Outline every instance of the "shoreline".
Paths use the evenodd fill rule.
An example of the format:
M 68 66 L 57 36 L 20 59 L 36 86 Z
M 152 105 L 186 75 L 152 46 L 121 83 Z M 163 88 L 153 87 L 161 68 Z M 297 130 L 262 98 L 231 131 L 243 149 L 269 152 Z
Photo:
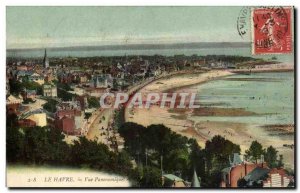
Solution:
M 237 69 L 231 70 L 231 72 L 239 74 L 240 73 L 267 73 L 282 72 L 293 72 L 295 71 L 294 68 L 279 68 L 275 69 L 269 68 L 263 68 L 259 69 Z
M 167 92 L 170 90 L 177 90 L 182 88 L 187 87 L 208 82 L 212 80 L 216 80 L 220 78 L 222 78 L 226 76 L 234 75 L 236 73 L 231 72 L 228 70 L 213 70 L 209 71 L 206 71 L 188 72 L 173 74 L 169 76 L 160 78 L 161 79 L 156 80 L 145 86 L 137 92 L 149 91 L 161 93 L 163 92 Z M 157 81 L 162 82 L 166 82 L 162 84 L 164 85 L 158 84 L 160 85 L 154 85 L 152 84 L 157 84 Z M 176 81 L 172 80 L 172 78 L 179 79 Z M 159 87 L 161 86 L 165 88 L 163 88 Z M 145 90 L 145 87 L 149 87 L 147 88 Z

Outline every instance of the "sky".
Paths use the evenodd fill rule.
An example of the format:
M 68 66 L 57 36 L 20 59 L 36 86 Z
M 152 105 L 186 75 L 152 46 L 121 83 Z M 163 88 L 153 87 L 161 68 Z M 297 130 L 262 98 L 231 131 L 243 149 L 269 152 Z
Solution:
M 53 7 L 14 7 L 10 6 L 6 8 L 6 39 L 8 49 L 19 48 L 65 47 L 70 46 L 109 45 L 155 43 L 209 42 L 240 42 L 250 40 L 247 38 L 242 39 L 238 34 L 237 27 L 237 18 L 242 7 L 61 7 L 57 6 Z

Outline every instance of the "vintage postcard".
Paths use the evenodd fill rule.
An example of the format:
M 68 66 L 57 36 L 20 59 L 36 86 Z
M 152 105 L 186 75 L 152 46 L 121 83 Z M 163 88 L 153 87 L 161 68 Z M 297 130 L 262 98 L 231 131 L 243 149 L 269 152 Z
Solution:
M 271 188 L 295 188 L 296 169 L 295 154 L 295 91 L 294 28 L 294 6 L 229 6 L 225 7 L 195 6 L 134 7 L 70 6 L 6 6 L 6 16 L 6 186 L 10 188 L 50 188 L 57 187 L 80 188 L 197 188 L 201 189 L 252 188 L 266 189 Z

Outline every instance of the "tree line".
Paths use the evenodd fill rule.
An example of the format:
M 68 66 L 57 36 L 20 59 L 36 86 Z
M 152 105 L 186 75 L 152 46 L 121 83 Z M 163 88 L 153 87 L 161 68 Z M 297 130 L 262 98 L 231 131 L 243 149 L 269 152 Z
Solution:
M 169 173 L 174 174 L 190 182 L 195 169 L 200 178 L 202 187 L 219 187 L 221 179 L 221 170 L 230 165 L 228 157 L 235 153 L 240 153 L 240 146 L 220 136 L 215 136 L 205 144 L 205 148 L 200 147 L 195 139 L 188 138 L 172 131 L 163 125 L 151 125 L 147 127 L 134 123 L 128 122 L 123 124 L 119 129 L 119 133 L 125 139 L 124 150 L 117 152 L 110 151 L 108 147 L 101 143 L 81 137 L 72 144 L 67 144 L 64 140 L 65 137 L 60 130 L 54 128 L 46 127 L 21 128 L 16 125 L 16 116 L 8 116 L 7 123 L 7 163 L 13 163 L 32 164 L 41 165 L 45 164 L 61 166 L 70 166 L 82 168 L 89 168 L 128 176 L 134 186 L 143 187 L 162 187 L 162 173 Z M 269 165 L 269 167 L 279 167 L 277 157 L 277 151 L 271 146 L 264 150 L 265 160 Z M 257 159 L 261 149 L 258 142 L 253 142 L 246 154 L 252 159 Z
M 201 179 L 201 186 L 209 188 L 214 187 L 219 187 L 221 180 L 221 170 L 230 166 L 229 156 L 232 160 L 233 153 L 241 153 L 240 146 L 218 135 L 213 137 L 211 140 L 206 141 L 205 148 L 200 147 L 195 139 L 185 137 L 172 131 L 163 125 L 151 125 L 147 127 L 135 123 L 127 122 L 122 125 L 119 129 L 119 133 L 125 139 L 125 149 L 132 157 L 136 161 L 138 168 L 147 167 L 148 170 L 152 170 L 158 180 L 161 176 L 161 172 L 175 174 L 185 180 L 191 181 L 194 168 Z M 281 155 L 278 161 L 278 152 L 273 146 L 263 149 L 262 145 L 256 141 L 254 141 L 246 152 L 246 156 L 248 160 L 256 161 L 261 158 L 261 155 L 264 155 L 264 159 L 270 168 L 283 167 L 283 161 Z M 150 179 L 147 180 L 147 186 L 155 187 L 161 185 L 157 182 L 150 185 Z M 150 178 L 147 174 L 145 177 Z

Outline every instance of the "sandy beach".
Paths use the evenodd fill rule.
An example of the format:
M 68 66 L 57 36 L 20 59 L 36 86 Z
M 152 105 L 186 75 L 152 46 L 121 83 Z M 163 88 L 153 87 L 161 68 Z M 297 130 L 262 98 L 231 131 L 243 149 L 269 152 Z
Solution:
M 135 122 L 142 125 L 147 126 L 151 124 L 163 124 L 179 134 L 196 139 L 201 147 L 205 147 L 205 142 L 216 135 L 220 135 L 233 142 L 240 145 L 243 154 L 247 148 L 248 149 L 252 141 L 257 140 L 262 143 L 266 147 L 272 145 L 276 147 L 280 154 L 283 154 L 285 158 L 285 162 L 287 166 L 293 168 L 294 157 L 293 155 L 294 149 L 283 147 L 284 144 L 290 144 L 294 142 L 288 138 L 283 138 L 275 136 L 269 137 L 270 130 L 275 129 L 274 126 L 266 126 L 265 128 L 258 125 L 249 125 L 241 123 L 218 121 L 208 121 L 202 122 L 196 121 L 195 116 L 255 116 L 256 113 L 247 111 L 243 109 L 227 109 L 210 108 L 193 110 L 191 109 L 173 109 L 163 108 L 153 105 L 149 109 L 141 108 L 125 109 L 125 120 L 128 122 Z M 213 70 L 208 72 L 179 75 L 157 80 L 142 88 L 139 92 L 143 93 L 156 92 L 160 93 L 165 92 L 181 92 L 185 87 L 196 84 L 200 84 L 235 74 L 225 70 Z M 294 127 L 288 126 L 287 130 L 283 125 L 275 128 L 281 131 L 289 130 L 289 132 L 293 132 Z
M 211 80 L 226 76 L 232 75 L 235 74 L 227 70 L 210 70 L 212 71 L 204 72 L 192 73 L 180 74 L 176 74 L 166 77 L 168 78 L 163 78 L 155 81 L 145 87 L 138 92 L 140 92 L 144 93 L 153 92 L 165 92 L 169 90 L 173 90 L 181 88 L 192 85 L 197 84 L 203 83 Z
M 126 108 L 125 111 L 125 121 L 130 122 L 135 122 L 142 125 L 147 126 L 153 124 L 163 124 L 170 128 L 174 131 L 188 137 L 194 137 L 203 148 L 206 140 L 209 139 L 197 131 L 195 129 L 195 125 L 193 121 L 189 120 L 183 115 L 178 113 L 178 111 L 186 111 L 187 114 L 192 113 L 192 109 L 177 109 L 161 108 L 158 106 L 152 106 L 148 109 L 140 108 L 132 108 L 134 109 Z M 213 70 L 213 71 L 198 73 L 175 75 L 167 78 L 163 78 L 155 81 L 144 87 L 138 91 L 144 94 L 152 92 L 158 93 L 167 92 L 178 89 L 195 84 L 205 83 L 205 82 L 216 79 L 221 77 L 233 75 L 233 73 L 229 71 L 219 70 Z

